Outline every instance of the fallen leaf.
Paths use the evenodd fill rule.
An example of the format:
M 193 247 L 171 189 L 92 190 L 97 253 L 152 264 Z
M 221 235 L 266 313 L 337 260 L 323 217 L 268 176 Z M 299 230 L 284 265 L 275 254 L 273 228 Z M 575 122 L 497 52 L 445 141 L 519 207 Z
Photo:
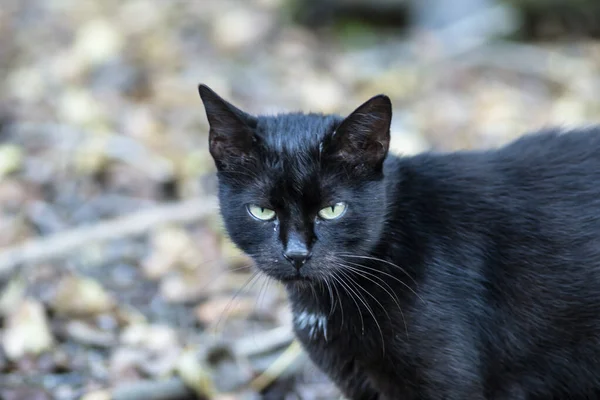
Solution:
M 18 306 L 18 304 L 22 302 L 23 297 L 25 293 L 25 285 L 23 281 L 18 278 L 14 278 L 4 287 L 0 293 L 0 315 L 6 316 L 7 315 Z
M 37 355 L 50 349 L 54 343 L 54 339 L 50 330 L 46 314 L 43 305 L 39 302 L 33 299 L 24 299 L 7 317 L 6 326 L 2 339 L 2 343 L 6 354 L 9 359 L 15 360 L 29 354 Z
M 111 310 L 114 306 L 115 302 L 111 295 L 105 291 L 103 287 L 96 281 L 92 279 L 73 276 L 67 276 L 60 281 L 54 298 L 52 302 L 53 309 L 59 314 L 77 316 L 86 316 L 98 314 Z
M 23 152 L 20 146 L 9 144 L 4 145 L 0 146 L 0 179 L 20 169 L 22 165 L 23 161 Z
M 96 392 L 91 392 L 84 395 L 79 399 L 81 400 L 111 400 L 111 395 L 109 391 L 94 391 Z

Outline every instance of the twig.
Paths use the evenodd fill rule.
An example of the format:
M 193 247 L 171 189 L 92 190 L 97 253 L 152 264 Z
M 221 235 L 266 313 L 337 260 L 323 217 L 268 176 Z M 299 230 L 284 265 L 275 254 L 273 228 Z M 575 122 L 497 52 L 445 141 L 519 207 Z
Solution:
M 90 244 L 96 242 L 111 240 L 141 234 L 158 225 L 169 223 L 177 223 L 188 222 L 201 219 L 215 212 L 217 205 L 216 199 L 210 198 L 199 198 L 175 204 L 163 205 L 144 210 L 107 221 L 100 222 L 94 225 L 77 228 L 45 238 L 33 239 L 15 247 L 0 252 L 0 278 L 12 273 L 20 264 L 44 261 L 57 258 Z
M 251 367 L 258 376 L 252 380 L 248 380 L 244 384 L 256 390 L 262 390 L 287 371 L 295 372 L 302 368 L 304 364 L 299 358 L 303 353 L 299 344 L 295 339 L 289 327 L 285 326 L 265 332 L 258 343 L 253 340 L 254 346 L 247 337 L 236 340 L 228 346 L 233 352 L 234 359 L 242 365 L 251 357 L 268 353 L 281 353 L 271 365 L 265 370 L 251 362 Z M 170 400 L 187 399 L 194 386 L 190 381 L 187 386 L 185 377 L 173 377 L 167 380 L 155 381 L 147 380 L 127 383 L 111 391 L 113 400 Z M 207 362 L 195 356 L 186 360 L 193 362 L 187 368 L 191 367 L 192 377 L 200 371 L 202 376 L 210 379 L 211 383 L 219 379 L 219 374 L 225 374 L 224 378 L 230 378 L 231 370 L 219 372 L 219 368 L 209 373 L 207 369 L 214 370 Z M 197 396 L 207 392 L 205 387 L 203 391 L 197 390 Z M 201 386 L 205 386 L 206 382 L 194 382 Z M 210 353 L 209 349 L 201 353 L 205 356 Z M 199 375 L 194 378 L 199 380 Z M 209 391 L 216 390 L 212 387 Z M 253 375 L 249 375 L 248 379 Z
M 289 344 L 294 340 L 294 336 L 289 326 L 283 326 L 263 333 L 257 339 L 256 337 L 250 338 L 249 337 L 240 339 L 235 342 L 232 347 L 235 354 L 242 357 L 250 357 L 273 351 L 274 350 Z
M 179 377 L 174 377 L 165 380 L 155 381 L 146 380 L 129 383 L 112 390 L 112 400 L 182 400 L 194 398 L 194 393 L 184 383 Z
M 282 354 L 262 373 L 257 377 L 251 381 L 249 385 L 258 392 L 260 392 L 273 383 L 276 379 L 280 377 L 284 371 L 294 364 L 303 353 L 300 343 L 295 339 Z

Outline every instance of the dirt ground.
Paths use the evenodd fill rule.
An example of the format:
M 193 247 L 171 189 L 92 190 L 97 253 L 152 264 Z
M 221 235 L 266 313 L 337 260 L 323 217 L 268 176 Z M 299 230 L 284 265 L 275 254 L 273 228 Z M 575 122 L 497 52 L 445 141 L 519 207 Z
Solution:
M 465 53 L 448 54 L 431 38 L 409 38 L 398 31 L 370 32 L 347 28 L 313 31 L 290 22 L 288 6 L 285 0 L 222 0 L 216 1 L 152 0 L 1 0 L 0 27 L 0 399 L 182 399 L 202 396 L 218 399 L 336 399 L 336 389 L 310 363 L 290 335 L 290 318 L 282 287 L 255 273 L 249 260 L 232 246 L 225 236 L 215 204 L 214 168 L 207 150 L 207 122 L 196 88 L 201 81 L 249 113 L 272 113 L 289 110 L 348 113 L 373 94 L 387 93 L 394 103 L 393 150 L 406 155 L 430 149 L 442 151 L 497 146 L 526 132 L 546 126 L 595 123 L 600 118 L 600 44 L 591 41 L 545 44 L 495 42 Z

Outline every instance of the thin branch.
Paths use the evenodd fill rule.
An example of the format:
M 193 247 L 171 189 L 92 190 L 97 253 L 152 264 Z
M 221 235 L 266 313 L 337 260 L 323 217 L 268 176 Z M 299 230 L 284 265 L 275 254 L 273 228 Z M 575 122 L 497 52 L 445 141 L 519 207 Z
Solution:
M 217 208 L 216 198 L 199 198 L 175 204 L 162 205 L 92 225 L 80 227 L 45 238 L 32 239 L 20 245 L 0 252 L 0 278 L 10 274 L 23 263 L 33 263 L 58 258 L 78 249 L 96 242 L 111 240 L 142 234 L 159 225 L 169 223 L 182 223 L 202 219 L 215 212 Z
M 180 378 L 176 377 L 158 381 L 144 380 L 125 384 L 113 390 L 111 394 L 113 400 L 185 400 L 194 398 L 194 394 L 192 390 L 188 388 Z

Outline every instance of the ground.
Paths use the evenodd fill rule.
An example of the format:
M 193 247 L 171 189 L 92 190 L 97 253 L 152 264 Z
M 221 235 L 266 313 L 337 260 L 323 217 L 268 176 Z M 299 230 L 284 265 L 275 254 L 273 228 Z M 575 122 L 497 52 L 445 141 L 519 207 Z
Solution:
M 436 37 L 408 37 L 405 32 L 378 32 L 353 25 L 314 31 L 291 22 L 286 0 L 235 0 L 207 1 L 159 0 L 102 1 L 82 0 L 3 0 L 0 16 L 0 184 L 0 399 L 99 399 L 193 398 L 193 391 L 218 399 L 332 399 L 337 395 L 332 385 L 310 364 L 289 333 L 290 318 L 281 286 L 259 275 L 225 237 L 215 206 L 214 167 L 207 151 L 207 121 L 195 87 L 203 82 L 249 113 L 272 113 L 288 110 L 348 113 L 370 96 L 384 92 L 392 98 L 394 114 L 392 146 L 395 152 L 410 154 L 428 149 L 447 150 L 495 146 L 542 126 L 595 123 L 600 115 L 599 81 L 600 45 L 592 41 L 544 44 L 494 42 L 461 54 L 436 45 Z

